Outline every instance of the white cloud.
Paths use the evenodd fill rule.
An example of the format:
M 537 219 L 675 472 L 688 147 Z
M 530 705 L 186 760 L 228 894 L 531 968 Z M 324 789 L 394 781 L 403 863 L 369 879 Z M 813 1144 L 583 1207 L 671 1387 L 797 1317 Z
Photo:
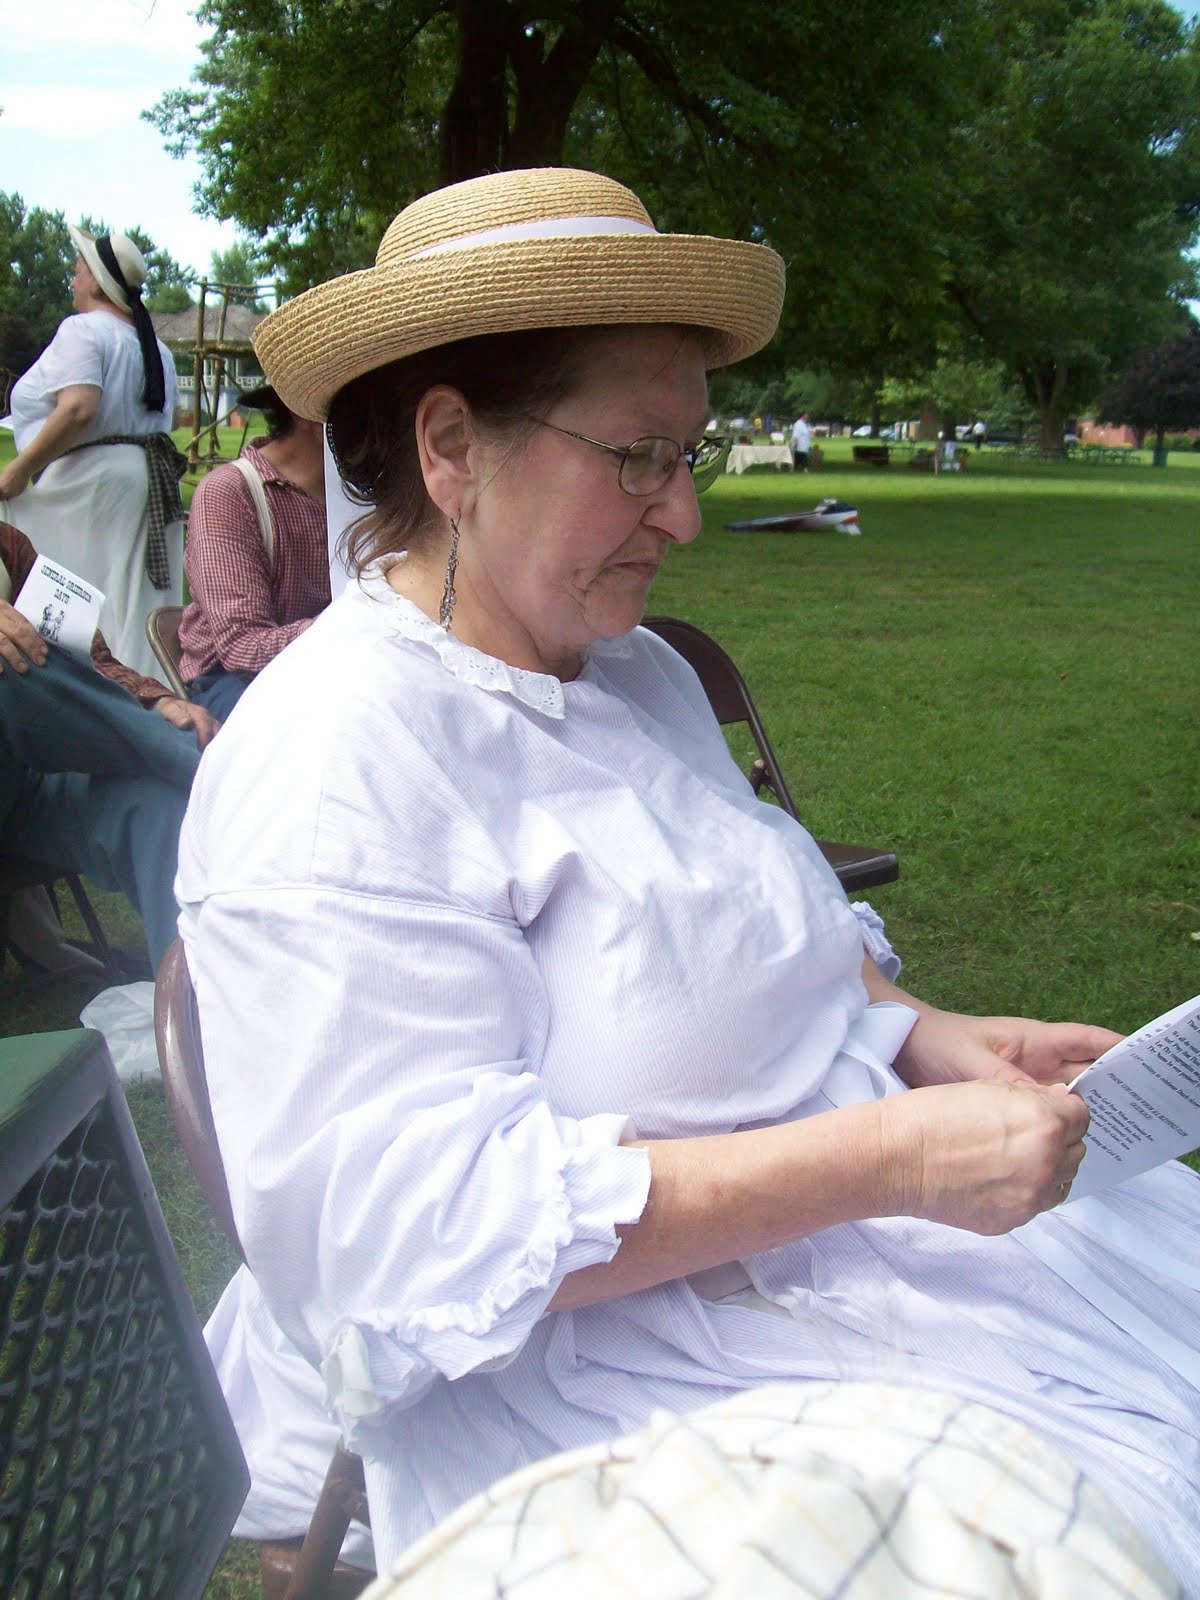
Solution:
M 34 133 L 43 138 L 63 141 L 98 139 L 109 133 L 137 123 L 141 112 L 153 102 L 142 90 L 125 88 L 43 87 L 26 89 L 3 90 L 0 132 Z
M 186 85 L 198 60 L 202 32 L 190 12 L 198 0 L 25 0 L 0 6 L 3 12 L 3 47 L 0 66 L 0 188 L 20 194 L 27 205 L 64 212 L 70 221 L 86 214 L 120 228 L 139 224 L 181 261 L 205 273 L 213 250 L 227 248 L 236 234 L 233 225 L 199 218 L 192 212 L 192 190 L 201 173 L 194 157 L 175 162 L 166 155 L 160 134 L 140 118 L 168 90 Z
M 184 0 L 43 0 L 39 3 L 5 7 L 4 28 L 5 55 L 56 48 L 71 52 L 115 48 L 160 56 L 192 57 L 203 33 Z

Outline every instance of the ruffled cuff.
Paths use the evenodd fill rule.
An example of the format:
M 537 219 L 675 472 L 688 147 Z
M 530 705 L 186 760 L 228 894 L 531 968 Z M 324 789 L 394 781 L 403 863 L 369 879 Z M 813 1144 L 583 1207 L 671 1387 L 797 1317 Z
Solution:
M 865 950 L 888 981 L 894 982 L 901 970 L 901 961 L 887 937 L 882 919 L 868 901 L 854 901 L 849 904 L 859 923 L 859 931 Z
M 545 1196 L 536 1226 L 518 1263 L 471 1302 L 450 1300 L 416 1309 L 399 1326 L 361 1316 L 336 1327 L 321 1366 L 331 1404 L 349 1439 L 357 1423 L 392 1405 L 412 1405 L 439 1375 L 453 1380 L 477 1369 L 495 1369 L 513 1360 L 565 1276 L 575 1271 L 612 1260 L 620 1242 L 615 1228 L 638 1221 L 648 1197 L 651 1173 L 648 1152 L 619 1143 L 633 1134 L 627 1118 L 611 1114 L 561 1122 L 562 1160 Z

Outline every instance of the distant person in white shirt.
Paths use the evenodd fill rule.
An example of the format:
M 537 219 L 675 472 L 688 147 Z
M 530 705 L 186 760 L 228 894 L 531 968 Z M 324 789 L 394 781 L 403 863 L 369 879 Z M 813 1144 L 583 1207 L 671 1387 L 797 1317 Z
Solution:
M 971 430 L 974 443 L 976 450 L 980 449 L 986 437 L 987 429 L 987 425 L 985 421 L 981 419 L 975 422 Z
M 792 427 L 790 441 L 794 470 L 807 472 L 809 468 L 809 454 L 811 446 L 812 431 L 806 411 L 798 419 Z

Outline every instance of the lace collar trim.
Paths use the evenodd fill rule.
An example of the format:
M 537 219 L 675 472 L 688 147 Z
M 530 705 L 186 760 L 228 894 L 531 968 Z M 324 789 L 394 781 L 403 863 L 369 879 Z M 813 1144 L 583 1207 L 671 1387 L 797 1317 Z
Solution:
M 466 644 L 446 631 L 406 597 L 399 595 L 387 581 L 387 571 L 405 555 L 384 556 L 366 568 L 359 581 L 359 588 L 369 599 L 389 605 L 395 629 L 400 635 L 431 648 L 445 669 L 459 681 L 490 691 L 506 693 L 531 710 L 557 720 L 565 717 L 565 689 L 571 689 L 555 676 L 517 668 Z M 574 682 L 584 682 L 591 676 L 590 668 L 593 658 L 628 658 L 632 650 L 628 635 L 594 642 L 587 650 L 580 676 Z

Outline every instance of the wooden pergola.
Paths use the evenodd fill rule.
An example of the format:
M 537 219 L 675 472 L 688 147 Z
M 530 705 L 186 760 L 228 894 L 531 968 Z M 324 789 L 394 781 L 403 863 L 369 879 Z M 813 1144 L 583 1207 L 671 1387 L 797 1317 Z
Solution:
M 221 414 L 221 398 L 227 379 L 240 386 L 249 378 L 257 378 L 258 368 L 254 367 L 252 376 L 245 370 L 253 361 L 252 333 L 266 315 L 241 302 L 249 295 L 257 299 L 274 292 L 272 285 L 236 285 L 201 281 L 197 303 L 178 312 L 153 314 L 152 320 L 157 335 L 173 354 L 194 357 L 192 432 L 187 449 L 188 471 L 207 470 L 221 461 L 217 431 L 230 413 Z

